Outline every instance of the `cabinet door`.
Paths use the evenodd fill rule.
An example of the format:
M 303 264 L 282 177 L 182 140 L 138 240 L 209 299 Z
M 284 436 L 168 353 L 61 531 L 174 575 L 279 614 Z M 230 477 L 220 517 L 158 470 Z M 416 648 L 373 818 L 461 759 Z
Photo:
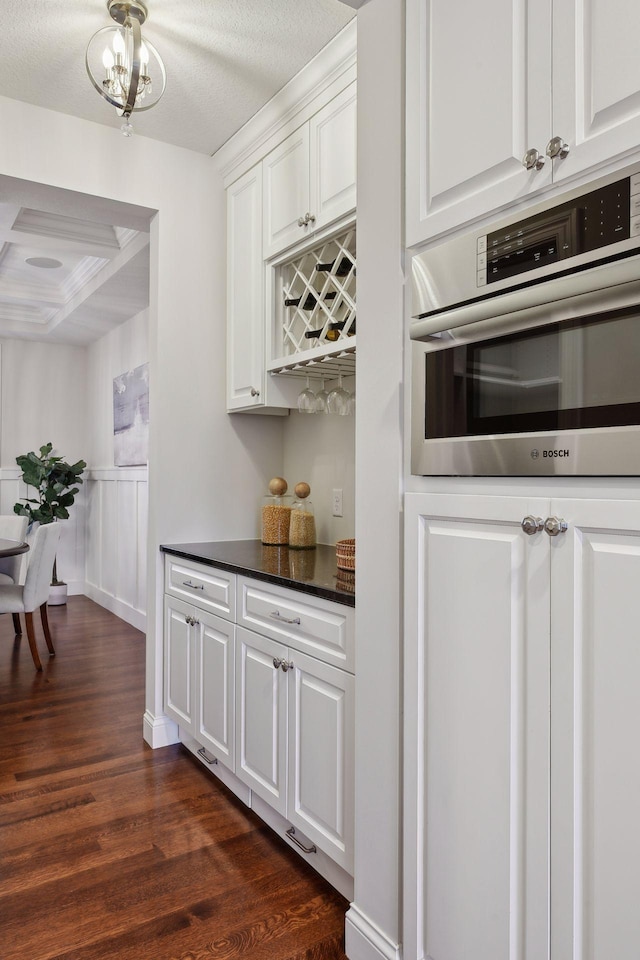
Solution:
M 231 410 L 263 405 L 265 366 L 264 313 L 264 280 L 262 250 L 262 171 L 259 163 L 227 189 L 227 408 Z
M 238 626 L 236 642 L 237 657 L 236 672 L 237 677 L 236 696 L 236 775 L 283 816 L 286 810 L 287 691 L 286 676 L 277 665 L 287 658 L 287 647 Z
M 524 154 L 533 147 L 544 155 L 551 127 L 551 0 L 459 0 L 454 5 L 446 0 L 407 0 L 407 212 L 407 243 L 408 247 L 472 220 L 519 199 L 551 182 L 551 164 L 548 159 L 541 170 L 526 171 L 522 162 Z
M 193 607 L 179 600 L 165 597 L 164 642 L 165 646 L 164 667 L 164 687 L 165 711 L 167 715 L 177 722 L 182 729 L 194 735 L 195 728 L 194 715 L 195 668 L 194 657 L 194 634 L 189 620 L 194 612 Z
M 288 792 L 287 819 L 349 873 L 353 873 L 354 713 L 354 676 L 295 651 L 289 651 L 294 667 L 287 672 L 289 725 L 288 740 Z
M 196 740 L 210 750 L 218 760 L 233 770 L 234 766 L 235 693 L 235 625 L 216 616 L 196 610 L 196 634 L 197 664 L 196 671 L 197 685 Z
M 571 145 L 569 155 L 563 160 L 554 160 L 554 180 L 561 180 L 631 150 L 637 150 L 640 139 L 640 73 L 637 68 L 637 39 L 640 33 L 640 4 L 635 0 L 555 0 L 553 11 L 553 135 L 561 137 Z
M 316 218 L 315 228 L 323 227 L 356 209 L 356 84 L 353 83 L 310 119 L 310 179 L 311 191 L 310 210 Z
M 406 507 L 405 816 L 405 955 L 454 960 L 465 957 L 529 960 L 547 956 L 548 928 L 549 654 L 549 537 L 543 532 L 527 537 L 520 525 L 526 514 L 546 518 L 548 502 L 512 497 L 406 495 Z
M 264 258 L 269 258 L 292 244 L 301 240 L 314 225 L 302 226 L 297 222 L 310 211 L 309 168 L 309 124 L 304 124 L 287 138 L 263 160 L 264 222 Z
M 568 530 L 551 543 L 552 609 L 552 744 L 551 807 L 552 959 L 589 960 L 601 957 L 636 960 L 640 941 L 640 914 L 636 897 L 640 884 L 640 755 L 638 750 L 640 667 L 640 503 L 633 501 L 552 501 L 552 513 L 568 521 Z

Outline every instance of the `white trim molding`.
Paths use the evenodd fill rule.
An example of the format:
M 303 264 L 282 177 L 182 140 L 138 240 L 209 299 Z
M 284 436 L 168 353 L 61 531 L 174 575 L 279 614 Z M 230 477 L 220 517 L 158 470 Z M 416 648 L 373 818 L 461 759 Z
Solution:
M 357 21 L 355 16 L 326 46 L 230 139 L 213 156 L 215 166 L 223 178 L 225 187 L 237 179 L 291 132 L 303 123 L 350 82 L 356 79 Z
M 78 589 L 73 591 L 69 585 L 69 594 L 76 593 L 82 593 L 129 624 L 143 633 L 146 633 L 146 626 L 147 620 L 145 612 L 136 609 L 119 598 L 108 593 L 91 583 L 86 582 Z
M 178 725 L 165 715 L 155 716 L 147 709 L 143 717 L 143 737 L 146 743 L 155 749 L 170 745 L 180 741 Z
M 388 938 L 360 909 L 357 904 L 352 903 L 345 917 L 345 951 L 350 960 L 402 960 L 402 953 L 401 946 Z

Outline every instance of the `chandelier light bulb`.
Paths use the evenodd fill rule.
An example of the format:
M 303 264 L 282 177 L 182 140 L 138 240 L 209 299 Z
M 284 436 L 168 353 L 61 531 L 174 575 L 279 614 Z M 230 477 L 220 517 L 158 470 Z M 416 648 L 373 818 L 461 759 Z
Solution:
M 122 32 L 118 29 L 115 33 L 113 40 L 113 49 L 116 59 L 116 64 L 118 61 L 118 56 L 123 57 L 125 52 L 125 44 Z
M 147 17 L 147 10 L 141 0 L 107 0 L 107 7 L 114 24 L 97 31 L 88 43 L 85 59 L 87 73 L 93 85 L 103 98 L 115 108 L 117 115 L 125 119 L 120 130 L 129 138 L 134 130 L 130 120 L 132 112 L 149 109 L 157 103 L 163 94 L 166 86 L 166 73 L 161 57 L 151 43 L 142 39 L 141 28 Z

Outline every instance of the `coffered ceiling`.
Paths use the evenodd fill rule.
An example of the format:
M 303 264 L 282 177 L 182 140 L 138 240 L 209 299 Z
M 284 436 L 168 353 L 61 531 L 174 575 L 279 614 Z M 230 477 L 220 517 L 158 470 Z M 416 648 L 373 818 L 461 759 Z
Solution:
M 149 15 L 142 31 L 162 55 L 168 75 L 165 95 L 155 108 L 133 117 L 135 133 L 211 155 L 351 20 L 361 0 L 194 0 L 147 0 Z M 72 207 L 53 212 L 50 205 L 12 194 L 5 186 L 0 192 L 0 337 L 17 337 L 79 344 L 91 342 L 145 307 L 148 302 L 148 234 L 142 229 L 120 226 Z M 109 22 L 106 0 L 2 0 L 2 31 L 0 37 L 0 94 L 117 128 L 121 122 L 114 111 L 94 90 L 85 72 L 84 55 L 90 37 Z

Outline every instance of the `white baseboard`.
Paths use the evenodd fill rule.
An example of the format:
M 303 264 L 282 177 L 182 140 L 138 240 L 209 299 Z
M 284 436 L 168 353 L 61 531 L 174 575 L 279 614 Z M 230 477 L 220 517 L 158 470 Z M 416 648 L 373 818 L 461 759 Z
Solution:
M 154 716 L 147 710 L 144 715 L 143 720 L 143 738 L 153 749 L 157 749 L 166 746 L 179 742 L 180 738 L 178 725 L 165 715 L 159 716 Z
M 77 591 L 71 589 L 71 585 L 69 585 L 69 593 L 82 593 L 142 632 L 146 632 L 146 614 L 134 608 L 93 584 L 86 582 Z
M 357 904 L 352 903 L 345 917 L 345 951 L 349 960 L 401 960 L 402 955 L 401 946 L 388 938 L 384 932 L 379 928 L 358 908 Z

